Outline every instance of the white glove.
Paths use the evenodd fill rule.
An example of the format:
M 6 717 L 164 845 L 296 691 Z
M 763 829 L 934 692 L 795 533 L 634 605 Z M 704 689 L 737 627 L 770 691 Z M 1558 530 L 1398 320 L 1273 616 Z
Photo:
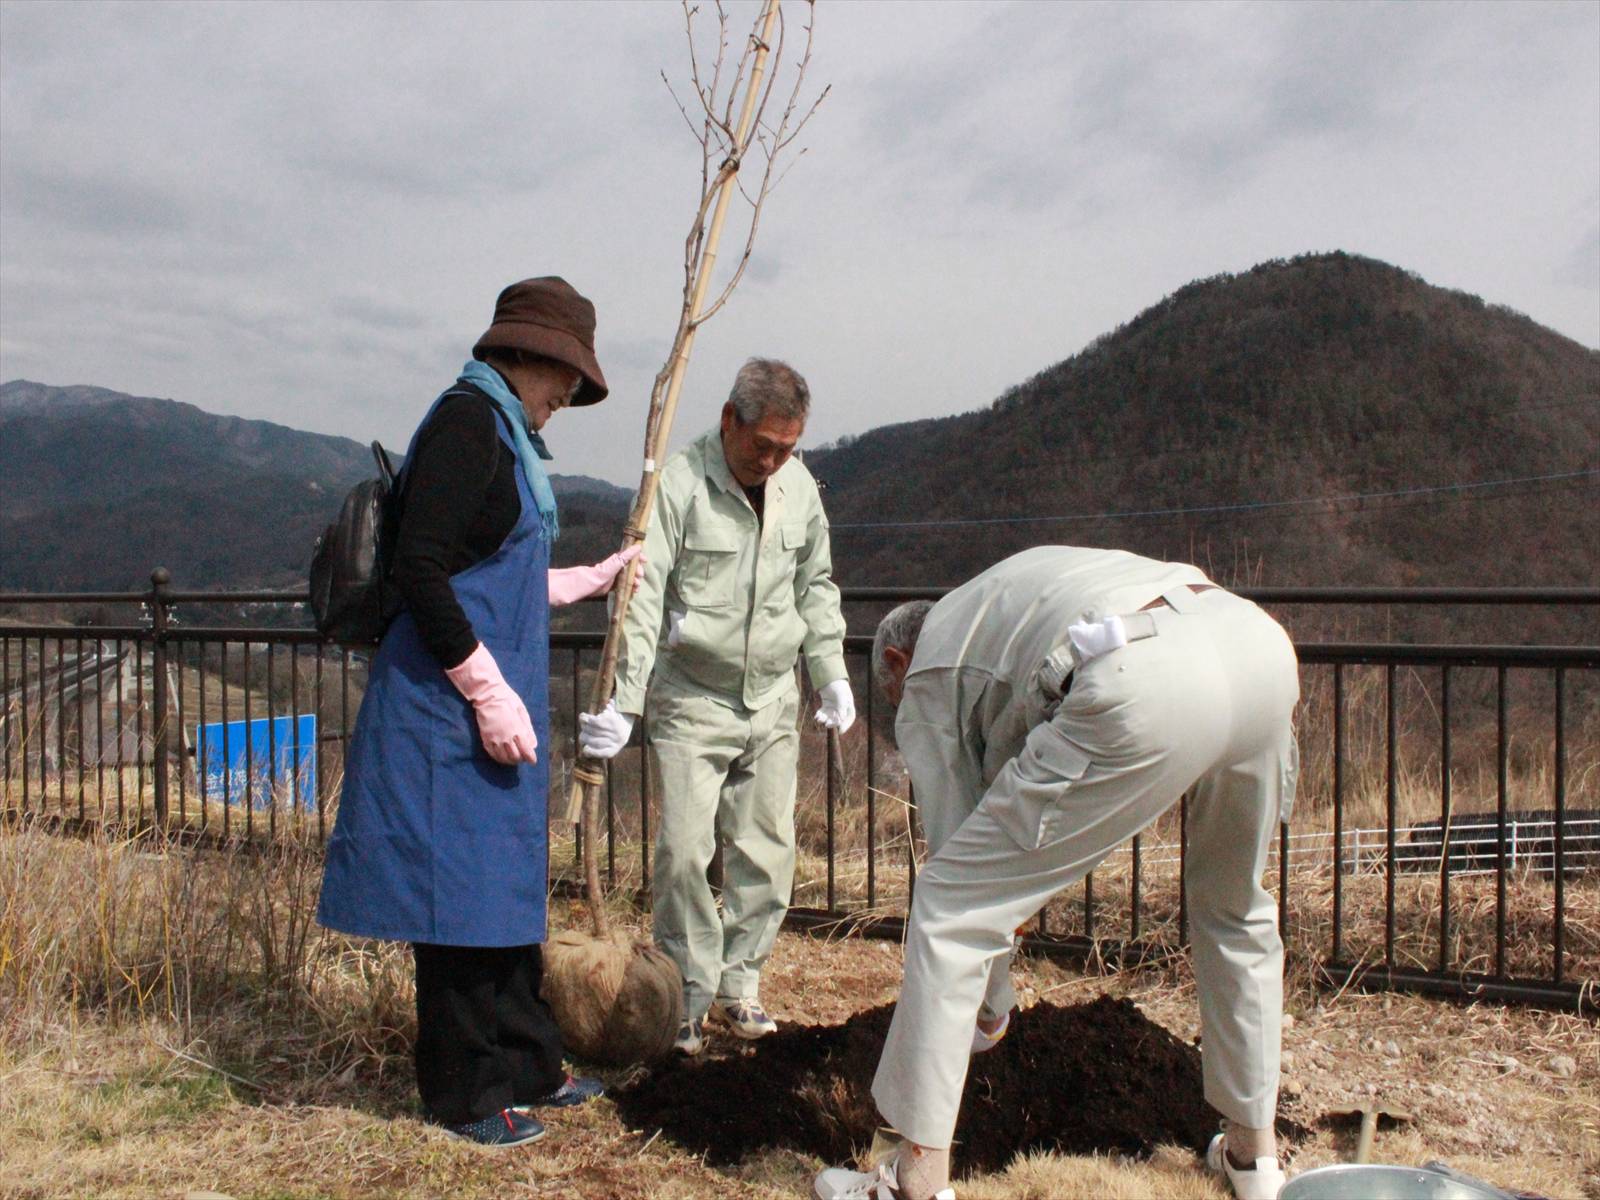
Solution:
M 848 679 L 839 679 L 823 686 L 819 692 L 821 707 L 815 715 L 817 723 L 827 728 L 836 729 L 842 735 L 854 724 L 856 710 Z
M 677 646 L 680 642 L 682 637 L 681 630 L 686 617 L 686 613 L 668 610 L 669 627 L 667 638 L 667 645 L 669 649 Z
M 627 743 L 632 731 L 635 717 L 619 712 L 613 699 L 599 714 L 580 714 L 578 718 L 579 726 L 578 740 L 581 753 L 588 758 L 607 759 L 614 757 Z
M 1081 665 L 1105 654 L 1121 648 L 1127 644 L 1126 630 L 1121 616 L 1110 616 L 1097 623 L 1076 623 L 1069 626 L 1067 632 Z

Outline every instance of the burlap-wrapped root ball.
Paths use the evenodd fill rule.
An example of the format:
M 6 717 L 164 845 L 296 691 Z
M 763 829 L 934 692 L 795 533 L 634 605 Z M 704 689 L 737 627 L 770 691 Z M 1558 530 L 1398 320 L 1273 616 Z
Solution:
M 648 1062 L 669 1052 L 684 1015 L 681 975 L 674 961 L 650 943 L 634 941 L 621 931 L 614 931 L 607 940 L 572 929 L 555 934 L 545 946 L 542 992 L 560 1028 L 566 1049 L 578 1059 L 605 1065 L 622 1066 Z

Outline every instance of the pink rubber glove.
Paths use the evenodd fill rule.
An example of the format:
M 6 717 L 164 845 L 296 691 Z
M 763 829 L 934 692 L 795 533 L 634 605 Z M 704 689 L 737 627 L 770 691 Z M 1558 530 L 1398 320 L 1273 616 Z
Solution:
M 616 577 L 627 563 L 642 554 L 642 543 L 636 543 L 592 566 L 557 569 L 551 569 L 548 574 L 549 604 L 553 607 L 564 606 L 589 597 L 603 594 L 611 588 Z M 636 590 L 640 577 L 636 574 L 635 585 Z
M 473 705 L 481 738 L 490 757 L 497 762 L 507 765 L 523 762 L 537 762 L 537 738 L 525 706 L 514 690 L 507 684 L 490 652 L 482 643 L 458 666 L 446 670 L 446 675 L 461 694 Z

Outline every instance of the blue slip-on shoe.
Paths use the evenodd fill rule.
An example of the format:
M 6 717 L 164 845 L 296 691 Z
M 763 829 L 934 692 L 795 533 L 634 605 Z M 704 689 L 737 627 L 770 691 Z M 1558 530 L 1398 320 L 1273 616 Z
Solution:
M 516 1106 L 513 1111 L 524 1114 L 530 1113 L 532 1109 L 548 1107 L 566 1108 L 579 1106 L 604 1095 L 604 1086 L 600 1080 L 592 1077 L 576 1077 L 569 1074 L 561 1086 L 544 1096 Z
M 443 1129 L 450 1134 L 488 1148 L 507 1148 L 532 1142 L 544 1136 L 547 1128 L 536 1119 L 515 1109 L 509 1108 L 475 1121 L 442 1125 Z

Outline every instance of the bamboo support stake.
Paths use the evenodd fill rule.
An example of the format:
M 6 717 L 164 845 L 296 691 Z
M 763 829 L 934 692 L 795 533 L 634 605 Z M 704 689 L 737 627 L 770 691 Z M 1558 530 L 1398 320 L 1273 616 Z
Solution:
M 669 371 L 657 376 L 647 421 L 644 464 L 639 491 L 624 534 L 623 548 L 643 541 L 653 507 L 659 475 L 683 381 L 701 317 L 736 176 L 751 139 L 751 130 L 779 7 L 779 0 L 767 0 L 746 92 L 731 151 L 721 165 L 712 186 L 716 202 L 696 266 L 691 297 L 675 335 Z M 610 925 L 602 900 L 598 853 L 598 790 L 605 778 L 601 763 L 584 757 L 574 766 L 567 821 L 581 820 L 585 854 L 585 880 L 594 934 L 599 938 L 609 937 Z M 637 558 L 627 565 L 614 590 L 614 604 L 588 712 L 598 713 L 611 698 L 623 627 L 639 566 Z

